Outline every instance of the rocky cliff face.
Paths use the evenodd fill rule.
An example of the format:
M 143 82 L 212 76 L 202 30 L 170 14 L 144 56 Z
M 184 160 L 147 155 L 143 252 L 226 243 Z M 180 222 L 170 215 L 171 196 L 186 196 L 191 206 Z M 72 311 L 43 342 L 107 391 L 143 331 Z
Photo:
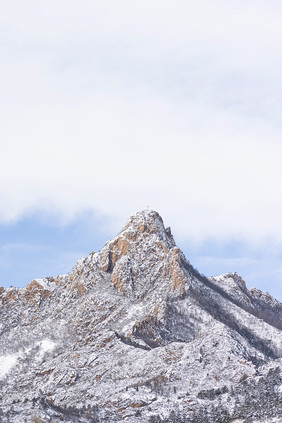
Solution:
M 70 274 L 33 281 L 24 289 L 0 288 L 1 335 L 0 352 L 0 421 L 4 423 L 45 422 L 220 422 L 282 422 L 282 375 L 281 371 L 282 339 L 282 304 L 269 295 L 255 289 L 249 291 L 244 282 L 236 273 L 208 279 L 197 272 L 176 245 L 169 229 L 165 229 L 161 217 L 154 211 L 143 211 L 132 216 L 121 232 L 98 253 L 94 252 L 78 262 Z

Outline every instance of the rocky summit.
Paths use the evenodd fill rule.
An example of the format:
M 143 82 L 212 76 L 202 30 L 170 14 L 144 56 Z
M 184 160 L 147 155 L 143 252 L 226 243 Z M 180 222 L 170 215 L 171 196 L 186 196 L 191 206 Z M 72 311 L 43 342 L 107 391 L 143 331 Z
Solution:
M 0 421 L 4 423 L 97 422 L 157 423 L 164 422 L 282 422 L 282 304 L 268 294 L 256 289 L 248 290 L 242 278 L 234 272 L 210 279 L 198 273 L 175 244 L 170 229 L 165 227 L 159 214 L 153 211 L 141 211 L 132 216 L 118 235 L 106 244 L 100 252 L 93 252 L 78 262 L 69 274 L 34 280 L 24 288 L 0 288 L 0 308 L 1 312 L 0 333 Z

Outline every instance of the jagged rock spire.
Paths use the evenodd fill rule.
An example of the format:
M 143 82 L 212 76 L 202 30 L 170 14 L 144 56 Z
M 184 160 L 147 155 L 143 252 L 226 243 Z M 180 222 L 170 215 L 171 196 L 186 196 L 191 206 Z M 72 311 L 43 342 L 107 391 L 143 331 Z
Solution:
M 137 212 L 131 216 L 122 229 L 119 233 L 118 237 L 123 235 L 126 239 L 136 240 L 139 235 L 144 234 L 155 234 L 160 240 L 164 241 L 169 248 L 175 246 L 175 244 L 170 228 L 165 229 L 164 223 L 162 218 L 159 213 L 153 210 L 145 210 Z

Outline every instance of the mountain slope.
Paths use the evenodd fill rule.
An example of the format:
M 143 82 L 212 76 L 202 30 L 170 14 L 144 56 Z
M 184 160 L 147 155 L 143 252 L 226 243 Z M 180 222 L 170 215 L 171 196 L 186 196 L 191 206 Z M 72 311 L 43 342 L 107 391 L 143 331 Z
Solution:
M 161 217 L 155 211 L 143 211 L 132 216 L 120 233 L 99 252 L 94 252 L 78 262 L 70 274 L 33 281 L 24 289 L 0 288 L 1 309 L 0 346 L 1 407 L 0 416 L 2 422 L 93 422 L 97 421 L 156 422 L 162 421 L 225 422 L 241 419 L 255 422 L 270 421 L 273 415 L 279 422 L 282 380 L 280 374 L 282 349 L 281 316 L 282 304 L 258 290 L 248 290 L 243 280 L 236 273 L 208 279 L 198 273 L 175 244 L 169 228 L 165 229 Z

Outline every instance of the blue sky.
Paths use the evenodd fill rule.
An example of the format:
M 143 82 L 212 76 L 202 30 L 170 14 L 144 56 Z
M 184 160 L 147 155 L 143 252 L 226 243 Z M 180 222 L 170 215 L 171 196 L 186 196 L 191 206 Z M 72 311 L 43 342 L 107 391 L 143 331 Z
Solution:
M 88 254 L 94 250 L 100 250 L 107 239 L 107 230 L 101 229 L 106 222 L 99 222 L 99 219 L 88 213 L 84 213 L 79 218 L 67 225 L 57 224 L 56 220 L 51 219 L 46 216 L 32 216 L 26 217 L 12 224 L 1 225 L 0 229 L 1 241 L 0 249 L 1 253 L 0 264 L 0 286 L 18 286 L 23 287 L 35 277 L 54 276 L 58 274 L 67 273 L 72 269 L 78 259 Z
M 282 231 L 281 162 L 282 152 L 281 103 L 282 85 L 280 73 L 282 54 L 278 47 L 282 37 L 282 4 L 275 0 L 240 1 L 200 0 L 196 2 L 177 0 L 173 2 L 144 0 L 138 3 L 127 0 L 102 2 L 93 0 L 45 2 L 11 0 L 1 7 L 0 26 L 0 131 L 1 139 L 0 174 L 0 280 L 2 285 L 23 285 L 34 277 L 66 272 L 73 267 L 75 260 L 90 251 L 101 249 L 106 239 L 113 237 L 131 214 L 148 206 L 161 214 L 189 259 L 202 272 L 208 275 L 237 270 L 245 278 L 248 286 L 256 286 L 282 299 L 281 256 Z

